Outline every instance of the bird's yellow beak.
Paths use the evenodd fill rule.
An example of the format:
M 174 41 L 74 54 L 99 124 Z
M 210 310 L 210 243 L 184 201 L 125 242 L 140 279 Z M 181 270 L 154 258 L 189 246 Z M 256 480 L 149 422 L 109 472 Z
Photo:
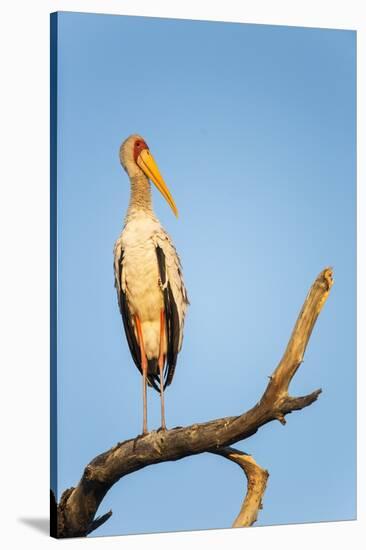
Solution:
M 175 203 L 168 188 L 163 179 L 161 175 L 157 165 L 153 157 L 148 149 L 143 149 L 137 158 L 137 164 L 149 179 L 153 182 L 164 197 L 172 209 L 176 217 L 178 217 L 178 211 Z

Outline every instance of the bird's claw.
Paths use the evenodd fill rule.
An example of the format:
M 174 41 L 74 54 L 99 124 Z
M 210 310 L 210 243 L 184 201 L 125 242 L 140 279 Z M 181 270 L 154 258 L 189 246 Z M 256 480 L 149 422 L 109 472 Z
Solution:
M 157 429 L 157 432 L 162 432 L 160 431 L 166 432 L 167 430 L 166 426 L 159 426 L 161 427 Z

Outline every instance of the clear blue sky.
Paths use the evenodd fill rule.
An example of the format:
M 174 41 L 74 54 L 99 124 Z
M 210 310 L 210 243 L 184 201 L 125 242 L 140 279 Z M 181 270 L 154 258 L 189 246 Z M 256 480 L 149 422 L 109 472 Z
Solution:
M 86 464 L 96 455 L 142 431 L 141 378 L 130 357 L 117 304 L 113 276 L 113 245 L 121 230 L 129 198 L 129 182 L 117 158 L 120 144 L 130 133 L 138 132 L 147 140 L 174 197 L 181 215 L 177 221 L 159 193 L 154 189 L 154 205 L 159 218 L 172 237 L 181 256 L 191 304 L 187 316 L 184 343 L 172 386 L 166 392 L 167 424 L 171 427 L 242 413 L 257 402 L 286 345 L 300 308 L 313 279 L 328 264 L 335 268 L 335 284 L 310 340 L 305 360 L 290 388 L 295 396 L 323 388 L 319 401 L 301 412 L 290 414 L 285 428 L 275 421 L 236 447 L 250 453 L 271 473 L 258 525 L 355 519 L 355 413 L 356 409 L 355 306 L 355 81 L 356 33 L 345 31 L 64 13 L 59 15 L 58 244 L 58 436 L 59 448 L 58 493 L 77 483 Z M 99 514 L 113 508 L 114 515 L 95 535 L 119 534 L 230 527 L 241 505 L 245 483 L 240 468 L 217 456 L 205 454 L 171 463 L 153 466 L 128 476 L 115 485 L 103 501 Z M 149 391 L 149 428 L 159 428 L 160 406 L 158 393 Z

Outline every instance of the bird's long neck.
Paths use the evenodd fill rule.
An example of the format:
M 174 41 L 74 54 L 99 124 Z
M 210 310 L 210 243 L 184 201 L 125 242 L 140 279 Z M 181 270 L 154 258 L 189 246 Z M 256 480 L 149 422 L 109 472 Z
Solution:
M 131 189 L 130 200 L 126 218 L 128 218 L 136 212 L 141 210 L 147 213 L 153 214 L 152 206 L 151 187 L 148 179 L 145 175 L 141 173 L 130 177 Z

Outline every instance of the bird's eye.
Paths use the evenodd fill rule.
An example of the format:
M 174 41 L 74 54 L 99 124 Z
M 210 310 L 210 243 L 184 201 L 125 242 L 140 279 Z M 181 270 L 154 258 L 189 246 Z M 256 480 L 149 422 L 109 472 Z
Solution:
M 141 144 L 138 140 L 135 145 L 136 145 L 138 148 Z

